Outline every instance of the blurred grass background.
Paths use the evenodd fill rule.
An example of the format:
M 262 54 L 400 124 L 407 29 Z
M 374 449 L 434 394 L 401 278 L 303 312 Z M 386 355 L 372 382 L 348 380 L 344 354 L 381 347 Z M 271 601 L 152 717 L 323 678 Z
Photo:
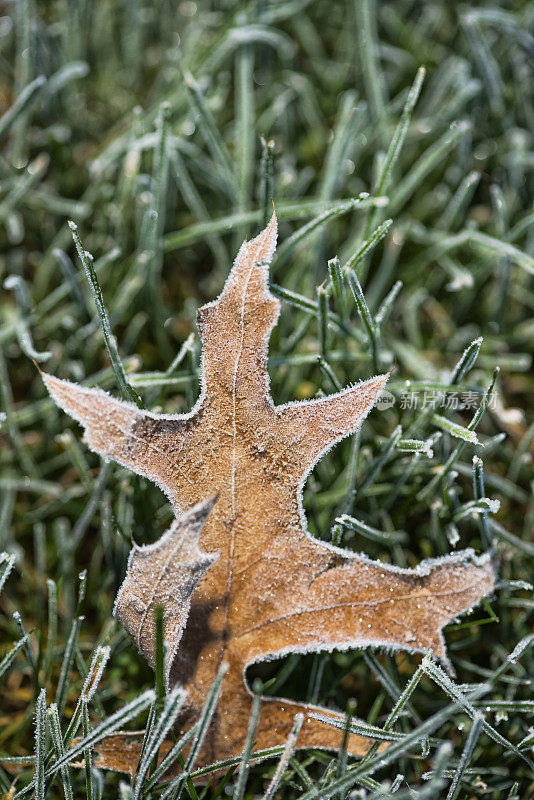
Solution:
M 461 764 L 471 722 L 459 709 L 435 735 L 454 747 L 429 797 L 531 798 L 534 793 L 534 774 L 522 757 L 532 749 L 531 636 L 534 504 L 532 500 L 534 288 L 533 170 L 534 166 L 534 8 L 530 2 L 314 2 L 294 0 L 218 3 L 160 0 L 13 0 L 4 4 L 0 21 L 0 384 L 1 402 L 0 549 L 18 556 L 1 598 L 0 638 L 5 652 L 19 636 L 15 610 L 32 643 L 11 665 L 0 694 L 0 751 L 14 757 L 32 753 L 34 701 L 42 685 L 54 698 L 66 642 L 77 614 L 83 614 L 64 689 L 66 719 L 72 713 L 94 646 L 109 643 L 112 653 L 93 712 L 96 722 L 153 683 L 149 669 L 110 615 L 124 572 L 131 540 L 154 541 L 172 516 L 161 491 L 113 464 L 105 465 L 81 443 L 80 430 L 48 400 L 32 358 L 53 374 L 122 393 L 102 336 L 102 326 L 66 221 L 73 220 L 93 261 L 124 370 L 147 408 L 186 411 L 197 398 L 199 357 L 194 311 L 218 293 L 241 241 L 259 231 L 274 199 L 280 221 L 280 248 L 270 274 L 284 303 L 270 346 L 271 389 L 275 403 L 316 395 L 397 365 L 389 386 L 396 403 L 372 414 L 358 437 L 335 448 L 313 471 L 304 494 L 310 529 L 315 535 L 403 566 L 466 547 L 495 549 L 501 577 L 497 596 L 445 632 L 458 686 L 466 690 L 487 679 L 491 693 L 475 704 L 515 751 L 482 731 Z M 274 693 L 342 708 L 355 697 L 359 719 L 381 726 L 421 657 L 364 652 L 293 657 L 255 669 Z M 415 748 L 375 773 L 373 780 L 399 780 L 397 794 L 429 791 L 437 745 L 427 753 Z M 300 797 L 307 789 L 302 769 L 324 794 L 337 769 L 324 754 L 301 754 L 284 775 L 277 797 Z M 423 678 L 398 724 L 406 732 L 448 703 L 443 687 Z M 452 381 L 473 399 L 473 408 L 421 406 Z M 478 446 L 466 431 L 499 366 L 492 402 L 477 426 Z M 259 797 L 275 767 L 271 761 L 252 770 L 246 797 Z M 358 276 L 356 304 L 346 283 L 336 292 L 336 256 Z M 119 777 L 95 777 L 96 795 L 116 796 Z M 52 580 L 57 587 L 59 618 L 56 642 L 49 633 L 54 618 Z M 80 571 L 87 570 L 86 597 L 76 607 Z M 6 793 L 15 772 L 13 764 L 0 774 Z M 410 391 L 417 392 L 418 408 L 404 407 Z M 521 657 L 506 661 L 521 640 Z M 62 794 L 57 782 L 47 796 Z M 360 791 L 379 791 L 364 782 Z

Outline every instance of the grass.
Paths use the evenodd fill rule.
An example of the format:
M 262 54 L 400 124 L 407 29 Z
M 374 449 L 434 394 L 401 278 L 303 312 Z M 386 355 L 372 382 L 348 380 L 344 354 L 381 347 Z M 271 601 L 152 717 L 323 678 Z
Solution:
M 0 560 L 0 643 L 0 788 L 7 796 L 70 797 L 461 798 L 524 800 L 533 797 L 532 732 L 534 509 L 530 481 L 534 436 L 532 359 L 534 292 L 532 22 L 532 3 L 373 2 L 310 3 L 305 0 L 241 3 L 87 0 L 12 0 L 0 22 L 0 275 L 2 282 L 0 344 L 1 449 Z M 386 753 L 372 751 L 360 763 L 341 754 L 293 751 L 294 740 L 260 765 L 228 764 L 206 791 L 192 784 L 193 760 L 172 790 L 149 767 L 160 740 L 179 710 L 179 691 L 162 703 L 153 692 L 154 677 L 111 616 L 112 601 L 123 578 L 131 537 L 142 543 L 159 538 L 171 515 L 157 488 L 113 464 L 103 464 L 81 444 L 79 431 L 48 399 L 33 360 L 52 373 L 135 398 L 146 407 L 182 412 L 192 406 L 198 391 L 199 349 L 194 310 L 219 290 L 239 243 L 264 223 L 274 194 L 282 242 L 272 267 L 272 291 L 284 301 L 270 350 L 272 393 L 277 402 L 312 396 L 396 365 L 389 387 L 395 403 L 372 413 L 359 436 L 338 446 L 318 465 L 306 484 L 305 505 L 313 534 L 403 566 L 459 548 L 494 549 L 501 579 L 495 596 L 445 631 L 455 678 L 426 657 L 365 651 L 289 657 L 249 671 L 278 694 L 349 709 L 346 727 L 392 742 Z M 69 766 L 64 753 L 76 735 L 86 756 L 102 732 L 146 724 L 144 761 L 134 778 Z M 216 685 L 192 744 L 193 753 L 216 700 Z M 67 221 L 77 224 L 75 243 Z

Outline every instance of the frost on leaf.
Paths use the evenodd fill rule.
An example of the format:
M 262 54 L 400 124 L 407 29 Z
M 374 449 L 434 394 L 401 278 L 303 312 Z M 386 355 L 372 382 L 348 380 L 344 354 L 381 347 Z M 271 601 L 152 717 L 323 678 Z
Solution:
M 217 555 L 202 553 L 199 547 L 199 539 L 202 528 L 216 500 L 196 504 L 177 518 L 166 533 L 154 544 L 143 546 L 134 545 L 129 558 L 126 576 L 115 601 L 114 612 L 128 632 L 142 654 L 154 669 L 155 663 L 155 613 L 158 606 L 162 606 L 164 639 L 167 647 L 165 667 L 165 678 L 168 689 L 170 669 L 189 613 L 192 594 L 199 581 L 217 559 Z
M 489 558 L 468 551 L 421 564 L 414 570 L 394 568 L 313 539 L 307 531 L 302 504 L 302 486 L 312 467 L 332 446 L 358 429 L 387 381 L 384 374 L 320 399 L 275 406 L 268 391 L 267 344 L 281 304 L 267 290 L 267 269 L 276 246 L 277 226 L 274 214 L 267 228 L 252 241 L 243 243 L 220 297 L 198 310 L 198 325 L 203 345 L 202 385 L 199 400 L 189 414 L 172 416 L 145 412 L 94 389 L 88 389 L 44 375 L 45 383 L 58 404 L 85 427 L 85 441 L 97 452 L 153 480 L 166 493 L 177 515 L 206 497 L 220 496 L 201 532 L 200 545 L 206 553 L 219 553 L 219 558 L 201 578 L 191 600 L 189 616 L 169 673 L 169 685 L 181 683 L 189 692 L 179 726 L 184 731 L 198 716 L 207 692 L 223 660 L 229 665 L 219 703 L 198 764 L 237 756 L 243 751 L 252 699 L 244 680 L 245 667 L 256 661 L 289 653 L 376 646 L 432 653 L 446 660 L 442 627 L 493 590 L 494 576 Z M 264 698 L 255 739 L 258 750 L 282 744 L 292 729 L 295 713 L 303 712 L 305 716 L 297 746 L 338 748 L 343 733 L 312 718 L 309 712 L 334 713 L 290 701 Z M 100 745 L 100 764 L 129 771 L 137 751 L 129 740 L 115 737 Z M 348 752 L 357 755 L 367 752 L 370 742 L 353 734 L 348 739 Z

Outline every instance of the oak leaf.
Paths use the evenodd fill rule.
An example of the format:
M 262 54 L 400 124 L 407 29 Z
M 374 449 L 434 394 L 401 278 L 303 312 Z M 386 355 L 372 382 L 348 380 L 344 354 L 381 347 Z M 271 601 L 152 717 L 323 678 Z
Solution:
M 268 340 L 279 314 L 280 303 L 267 290 L 267 271 L 276 246 L 277 226 L 275 214 L 266 229 L 253 240 L 243 244 L 219 298 L 199 309 L 197 319 L 203 346 L 201 395 L 189 415 L 152 414 L 104 393 L 45 375 L 46 386 L 58 404 L 85 427 L 85 441 L 93 450 L 154 481 L 166 493 L 177 515 L 198 501 L 218 493 L 219 498 L 202 531 L 200 542 L 203 550 L 220 556 L 199 582 L 192 599 L 190 614 L 168 677 L 170 685 L 180 682 L 188 691 L 185 714 L 179 722 L 184 731 L 198 716 L 205 697 L 223 660 L 229 665 L 219 704 L 200 757 L 200 765 L 241 754 L 252 700 L 243 676 L 248 664 L 290 653 L 373 646 L 433 653 L 446 660 L 442 627 L 481 600 L 494 588 L 494 573 L 488 556 L 475 557 L 471 551 L 422 563 L 415 569 L 400 569 L 317 541 L 307 532 L 302 503 L 302 487 L 313 466 L 335 444 L 358 429 L 388 379 L 381 375 L 324 398 L 275 406 L 269 394 L 267 363 Z M 300 747 L 339 748 L 343 733 L 310 717 L 309 712 L 335 713 L 290 701 L 264 698 L 255 740 L 258 749 L 282 744 L 292 728 L 295 713 L 304 712 L 306 718 L 297 742 Z M 114 738 L 101 746 L 99 764 L 129 771 L 138 752 L 127 739 Z M 364 737 L 349 736 L 348 752 L 360 756 L 371 744 Z

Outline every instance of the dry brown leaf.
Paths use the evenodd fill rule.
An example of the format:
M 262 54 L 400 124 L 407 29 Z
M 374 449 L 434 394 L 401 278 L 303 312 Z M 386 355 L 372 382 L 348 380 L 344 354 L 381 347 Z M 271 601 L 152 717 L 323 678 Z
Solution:
M 205 742 L 200 765 L 242 753 L 252 699 L 244 681 L 244 670 L 253 662 L 290 653 L 373 646 L 432 652 L 446 660 L 442 627 L 494 589 L 494 573 L 488 556 L 476 558 L 471 551 L 423 563 L 411 570 L 389 566 L 315 540 L 307 533 L 302 504 L 302 487 L 313 466 L 332 446 L 358 429 L 388 378 L 384 374 L 325 398 L 275 406 L 270 396 L 267 363 L 268 340 L 281 306 L 267 289 L 267 267 L 275 250 L 277 226 L 274 214 L 267 228 L 250 242 L 244 242 L 220 297 L 199 310 L 197 317 L 203 348 L 201 397 L 189 414 L 172 416 L 146 412 L 103 393 L 45 375 L 44 380 L 57 403 L 85 427 L 85 441 L 97 452 L 154 481 L 166 493 L 177 515 L 199 500 L 219 493 L 219 498 L 202 531 L 200 543 L 204 550 L 220 556 L 200 581 L 192 599 L 189 617 L 171 670 L 170 683 L 180 682 L 188 691 L 186 712 L 180 723 L 184 730 L 197 718 L 204 699 L 223 660 L 229 665 L 216 715 Z M 280 699 L 264 699 L 256 737 L 257 749 L 280 745 L 290 732 L 297 711 L 306 716 L 298 741 L 300 747 L 338 748 L 342 733 L 308 716 L 309 706 Z M 113 746 L 101 745 L 98 764 L 131 771 L 137 750 L 131 746 L 128 755 L 115 736 Z M 347 750 L 358 756 L 369 748 L 369 741 L 351 734 Z

